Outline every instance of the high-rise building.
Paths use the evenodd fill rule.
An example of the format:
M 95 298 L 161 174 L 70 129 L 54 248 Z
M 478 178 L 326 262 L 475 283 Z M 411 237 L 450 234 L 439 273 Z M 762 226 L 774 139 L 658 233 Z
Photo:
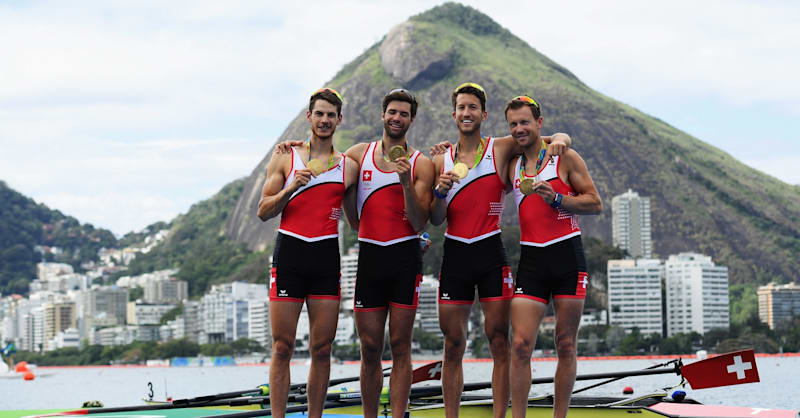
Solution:
M 629 189 L 626 193 L 613 197 L 612 202 L 612 239 L 614 245 L 627 251 L 632 258 L 641 258 L 648 259 L 652 258 L 651 218 L 649 197 L 641 197 L 635 192 Z
M 758 297 L 759 319 L 768 325 L 771 330 L 782 325 L 791 323 L 792 319 L 796 317 L 800 317 L 800 285 L 793 283 L 782 285 L 778 285 L 772 282 L 768 285 L 759 287 L 757 293 Z
M 709 256 L 693 253 L 681 253 L 669 257 L 665 264 L 666 280 L 667 336 L 672 336 L 677 333 L 689 333 L 693 331 L 702 334 L 716 328 L 729 329 L 730 324 L 729 315 L 728 267 L 715 265 Z
M 179 303 L 188 297 L 188 283 L 183 280 L 179 280 L 172 278 L 166 279 L 155 279 L 148 282 L 143 286 L 143 298 L 146 303 Z
M 660 260 L 654 259 L 609 260 L 607 264 L 608 292 L 609 324 L 621 326 L 627 330 L 631 330 L 635 327 L 643 334 L 656 333 L 663 336 L 662 285 L 662 279 L 664 275 L 664 267 Z
M 341 278 L 340 282 L 342 299 L 341 306 L 343 310 L 349 311 L 353 311 L 354 305 L 355 284 L 358 262 L 358 247 L 349 248 L 347 255 L 342 256 L 340 264 Z
M 417 310 L 417 315 L 420 328 L 424 331 L 434 333 L 440 333 L 438 310 L 438 295 L 439 281 L 430 276 L 423 276 L 419 291 L 419 302 Z

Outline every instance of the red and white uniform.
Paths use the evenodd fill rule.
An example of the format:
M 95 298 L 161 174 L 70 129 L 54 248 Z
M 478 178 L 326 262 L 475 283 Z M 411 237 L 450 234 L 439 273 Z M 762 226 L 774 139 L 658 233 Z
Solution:
M 527 195 L 522 194 L 519 188 L 521 180 L 520 176 L 521 158 L 519 158 L 514 168 L 514 176 L 513 191 L 518 210 L 521 233 L 520 244 L 538 247 L 544 247 L 570 238 L 581 234 L 578 222 L 578 216 L 560 208 L 555 209 L 545 202 L 543 198 L 536 194 Z M 576 195 L 573 189 L 562 181 L 558 176 L 558 167 L 560 160 L 560 156 L 556 156 L 537 173 L 538 180 L 544 180 L 550 183 L 555 192 L 572 196 Z M 535 177 L 525 174 L 525 178 L 531 178 Z
M 453 185 L 446 198 L 447 210 L 447 227 L 445 236 L 452 239 L 466 243 L 472 243 L 483 239 L 501 232 L 500 223 L 503 207 L 505 186 L 497 171 L 493 152 L 494 138 L 488 138 L 485 152 L 481 160 L 474 168 L 470 169 L 467 176 Z M 452 170 L 454 163 L 454 147 L 450 147 L 450 152 L 444 154 L 444 162 L 443 173 Z
M 357 194 L 357 205 L 359 216 L 359 229 L 358 240 L 384 246 L 408 240 L 417 238 L 417 234 L 406 215 L 404 197 L 398 174 L 394 171 L 388 172 L 380 170 L 374 160 L 383 157 L 375 154 L 378 142 L 371 142 L 368 147 L 362 159 Z M 420 154 L 419 150 L 415 152 L 408 158 L 412 168 L 411 175 L 413 179 L 416 160 Z
M 315 177 L 292 194 L 289 201 L 283 210 L 278 231 L 308 242 L 338 237 L 338 222 L 341 216 L 341 203 L 345 191 L 344 180 L 344 171 L 345 158 L 341 158 L 337 165 Z M 296 150 L 292 149 L 292 164 L 289 175 L 282 188 L 288 187 L 294 179 L 295 171 L 307 167 Z

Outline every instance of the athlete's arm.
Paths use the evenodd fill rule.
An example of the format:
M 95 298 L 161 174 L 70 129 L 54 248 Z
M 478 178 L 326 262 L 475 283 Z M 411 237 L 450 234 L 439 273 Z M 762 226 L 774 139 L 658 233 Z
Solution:
M 450 171 L 443 173 L 444 159 L 443 154 L 439 154 L 434 157 L 433 166 L 434 164 L 434 175 L 436 179 L 434 186 L 438 191 L 439 194 L 444 195 L 448 194 L 453 185 L 453 181 L 458 181 L 458 178 Z M 447 209 L 446 198 L 439 198 L 432 192 L 432 200 L 430 203 L 430 220 L 432 224 L 438 226 L 446 219 Z M 441 173 L 438 177 L 436 177 L 436 173 Z
M 342 207 L 346 218 L 350 226 L 353 230 L 357 231 L 359 226 L 359 222 L 357 206 L 357 195 L 360 167 L 359 162 L 343 153 L 342 158 L 346 158 L 345 165 L 345 193 L 343 198 Z
M 586 166 L 585 162 L 575 150 L 568 150 L 561 158 L 559 170 L 559 178 L 566 179 L 566 183 L 572 187 L 578 195 L 574 196 L 563 195 L 561 206 L 562 209 L 571 213 L 588 215 L 593 214 L 599 214 L 602 210 L 602 202 Z M 553 203 L 556 194 L 551 185 L 545 181 L 539 181 L 534 186 L 534 191 L 538 194 L 549 204 Z
M 556 133 L 551 136 L 541 136 L 542 140 L 548 145 L 545 161 L 549 160 L 550 157 L 563 155 L 571 146 L 571 137 L 564 133 Z M 523 153 L 518 143 L 510 135 L 495 139 L 495 149 L 499 149 L 503 152 L 509 152 L 511 156 L 514 156 Z
M 286 178 L 287 165 L 291 162 L 292 154 L 283 154 L 273 153 L 267 168 L 267 178 L 262 189 L 262 194 L 258 204 L 258 216 L 263 222 L 281 213 L 284 208 L 295 191 L 309 182 L 311 178 L 311 171 L 307 169 L 297 170 L 293 181 L 286 188 L 282 188 Z
M 521 157 L 518 155 L 514 156 L 509 162 L 509 166 L 507 178 L 508 182 L 506 183 L 511 186 L 512 192 L 513 190 L 514 184 L 514 178 L 516 174 L 515 168 L 517 163 L 517 160 Z
M 276 144 L 273 150 L 273 153 L 282 154 L 290 154 L 293 146 L 300 146 L 304 144 L 304 141 L 291 140 L 287 140 Z
M 412 166 L 406 158 L 401 158 L 396 161 L 396 169 L 403 191 L 406 215 L 409 221 L 416 232 L 421 231 L 425 226 L 428 220 L 434 169 L 431 161 L 423 155 L 418 155 L 413 172 L 414 177 L 412 180 Z
M 443 154 L 451 147 L 454 145 L 447 141 L 443 141 L 438 143 L 431 146 L 430 149 L 430 153 L 432 157 Z

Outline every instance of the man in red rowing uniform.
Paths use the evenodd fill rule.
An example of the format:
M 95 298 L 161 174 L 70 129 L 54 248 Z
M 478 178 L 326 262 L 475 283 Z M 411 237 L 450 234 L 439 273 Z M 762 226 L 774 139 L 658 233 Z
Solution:
M 303 302 L 307 303 L 310 326 L 310 342 L 311 364 L 307 385 L 309 416 L 321 417 L 329 379 L 331 346 L 335 337 L 340 301 L 340 258 L 338 246 L 338 221 L 341 215 L 341 205 L 346 189 L 351 187 L 358 173 L 358 166 L 334 149 L 332 142 L 334 132 L 342 120 L 342 99 L 339 93 L 329 88 L 323 88 L 313 93 L 310 98 L 307 116 L 312 133 L 307 143 L 289 149 L 289 153 L 274 152 L 267 168 L 267 177 L 258 206 L 258 217 L 264 221 L 280 214 L 281 220 L 274 248 L 273 265 L 270 274 L 270 314 L 273 342 L 269 381 L 272 416 L 284 417 L 290 381 L 290 362 L 295 344 L 296 329 Z
M 495 418 L 505 417 L 509 396 L 509 307 L 513 292 L 513 280 L 501 239 L 500 220 L 506 187 L 508 161 L 520 151 L 512 138 L 485 138 L 481 136 L 481 122 L 486 119 L 486 93 L 480 85 L 473 83 L 463 83 L 452 92 L 453 116 L 459 131 L 458 144 L 443 154 L 434 156 L 435 173 L 440 173 L 431 206 L 431 222 L 437 226 L 447 219 L 439 292 L 439 318 L 445 341 L 442 381 L 446 414 L 448 418 L 457 417 L 463 386 L 462 361 L 466 345 L 468 317 L 477 287 L 485 319 L 485 331 L 494 363 L 492 378 Z M 569 136 L 558 134 L 562 137 L 554 142 L 557 154 L 569 145 Z
M 513 330 L 512 365 L 512 417 L 520 418 L 525 416 L 531 383 L 530 361 L 540 323 L 552 295 L 556 314 L 555 344 L 559 356 L 555 377 L 554 417 L 566 417 L 576 373 L 576 340 L 588 282 L 587 268 L 577 218 L 578 214 L 599 214 L 602 209 L 602 203 L 585 163 L 578 153 L 571 149 L 549 160 L 545 158 L 545 145 L 540 136 L 543 121 L 539 105 L 530 96 L 518 96 L 507 104 L 505 114 L 512 136 L 522 149 L 522 154 L 512 160 L 508 176 L 519 212 L 521 253 L 514 294 L 511 306 L 511 321 Z
M 417 103 L 412 93 L 404 89 L 396 89 L 389 92 L 382 100 L 383 137 L 378 141 L 354 145 L 346 153 L 348 157 L 355 159 L 360 166 L 356 193 L 347 193 L 344 209 L 351 226 L 358 229 L 358 237 L 360 245 L 354 301 L 355 319 L 361 345 L 361 386 L 364 417 L 371 418 L 377 417 L 379 398 L 383 380 L 380 362 L 384 344 L 384 330 L 388 316 L 391 352 L 393 361 L 389 387 L 391 406 L 394 416 L 402 416 L 407 406 L 412 377 L 411 360 L 411 341 L 413 324 L 419 297 L 421 254 L 418 232 L 426 225 L 434 175 L 432 161 L 407 144 L 406 134 L 416 115 Z

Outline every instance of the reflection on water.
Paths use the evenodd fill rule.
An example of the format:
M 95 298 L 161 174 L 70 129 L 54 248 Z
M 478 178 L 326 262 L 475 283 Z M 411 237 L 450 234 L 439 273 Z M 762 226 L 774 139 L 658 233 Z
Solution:
M 165 393 L 176 399 L 253 388 L 268 381 L 267 366 L 241 366 L 210 368 L 65 368 L 45 369 L 53 375 L 26 382 L 20 380 L 0 379 L 0 409 L 67 408 L 78 408 L 86 400 L 100 400 L 107 406 L 139 405 L 148 393 L 148 383 L 152 383 L 155 399 L 164 399 Z M 757 358 L 761 383 L 693 391 L 687 388 L 688 395 L 704 403 L 783 409 L 800 409 L 800 357 L 784 358 Z M 637 395 L 676 385 L 681 381 L 675 374 L 627 378 L 584 392 L 587 395 L 620 395 L 624 386 L 632 386 Z M 667 360 L 592 360 L 579 362 L 578 373 L 600 373 L 642 369 Z M 491 375 L 492 363 L 465 363 L 465 383 L 484 381 Z M 534 377 L 553 376 L 556 365 L 554 361 L 533 361 Z M 358 375 L 358 365 L 332 365 L 331 379 Z M 305 382 L 309 367 L 299 362 L 292 369 L 292 382 Z M 540 395 L 553 392 L 552 384 L 534 386 L 531 393 Z M 576 389 L 595 382 L 576 382 Z M 358 383 L 351 383 L 348 387 L 358 391 Z

